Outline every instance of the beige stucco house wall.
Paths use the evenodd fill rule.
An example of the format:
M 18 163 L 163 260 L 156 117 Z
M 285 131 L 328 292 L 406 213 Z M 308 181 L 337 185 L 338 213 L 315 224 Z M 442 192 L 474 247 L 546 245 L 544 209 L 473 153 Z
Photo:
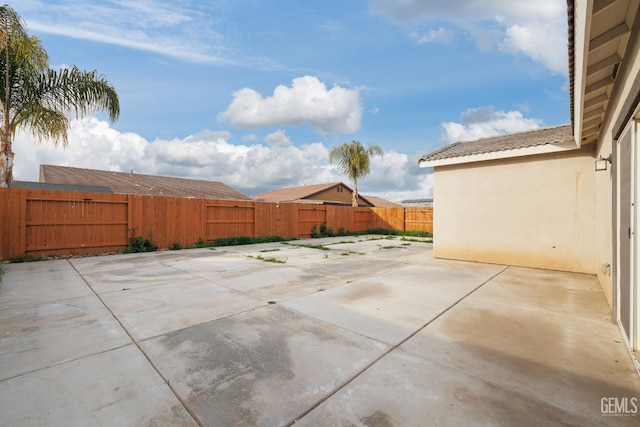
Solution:
M 594 146 L 582 150 L 436 167 L 434 186 L 434 230 L 436 234 L 435 257 L 562 270 L 594 274 L 596 269 L 595 237 Z
M 455 144 L 425 156 L 420 161 L 422 167 L 434 167 L 434 253 L 436 257 L 472 260 L 582 272 L 596 276 L 612 309 L 612 320 L 619 325 L 630 352 L 640 351 L 640 216 L 637 211 L 640 204 L 640 2 L 633 0 L 568 0 L 569 38 L 570 138 L 552 138 L 546 143 L 536 139 L 539 134 L 548 139 L 560 128 L 551 128 L 534 133 Z M 596 161 L 602 170 L 595 171 Z
M 613 238 L 615 234 L 614 208 L 616 196 L 616 149 L 614 139 L 621 126 L 629 126 L 629 122 L 621 118 L 630 116 L 630 120 L 638 120 L 640 116 L 637 104 L 629 103 L 629 98 L 634 92 L 633 87 L 640 74 L 640 34 L 637 30 L 632 33 L 624 56 L 626 61 L 620 68 L 616 78 L 616 84 L 612 91 L 601 130 L 601 137 L 597 143 L 597 155 L 605 158 L 612 154 L 612 167 L 605 173 L 598 173 L 596 181 L 596 221 L 598 225 L 598 229 L 596 245 L 598 261 L 601 267 L 597 271 L 597 276 L 606 294 L 610 304 L 612 304 L 613 292 L 613 273 L 615 261 L 613 256 L 616 243 Z M 608 270 L 605 265 L 612 265 Z

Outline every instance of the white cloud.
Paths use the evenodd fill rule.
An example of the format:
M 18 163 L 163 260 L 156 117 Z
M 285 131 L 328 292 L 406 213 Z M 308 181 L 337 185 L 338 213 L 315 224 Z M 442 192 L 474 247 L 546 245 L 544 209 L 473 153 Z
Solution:
M 520 111 L 495 111 L 491 105 L 486 107 L 468 109 L 461 116 L 461 122 L 445 122 L 441 124 L 443 131 L 442 138 L 448 144 L 461 141 L 468 141 L 491 136 L 522 131 L 539 128 L 542 123 L 541 120 L 524 117 Z
M 218 115 L 218 119 L 240 127 L 255 128 L 270 126 L 295 125 L 306 124 L 316 129 L 322 134 L 344 134 L 356 132 L 360 127 L 362 112 L 359 89 L 348 89 L 336 85 L 329 90 L 317 77 L 305 76 L 293 79 L 290 87 L 280 85 L 275 88 L 272 96 L 264 97 L 256 91 L 250 88 L 243 88 L 233 93 L 234 98 L 228 109 Z
M 551 71 L 563 75 L 567 75 L 567 33 L 566 1 L 562 0 L 517 1 L 509 0 L 460 0 L 456 1 L 446 0 L 433 0 L 429 1 L 415 0 L 370 0 L 371 9 L 376 13 L 386 16 L 397 22 L 416 27 L 433 20 L 445 20 L 456 24 L 460 30 L 474 38 L 480 50 L 494 47 L 511 54 L 522 54 L 542 64 Z M 438 36 L 437 31 L 428 32 L 425 36 L 427 41 Z M 413 38 L 418 32 L 412 31 Z
M 415 31 L 411 33 L 411 37 L 419 44 L 432 43 L 438 43 L 446 45 L 450 45 L 454 40 L 455 34 L 452 30 L 441 27 L 436 30 L 431 30 L 426 33 L 420 34 Z
M 197 3 L 150 1 L 123 1 L 69 0 L 63 2 L 33 0 L 21 5 L 21 10 L 30 31 L 57 35 L 77 39 L 93 41 L 140 51 L 149 52 L 191 63 L 222 65 L 232 64 L 270 70 L 286 68 L 282 64 L 270 58 L 256 57 L 242 57 L 230 46 L 233 42 L 229 41 L 219 30 L 221 18 L 217 20 L 208 18 L 204 6 Z
M 513 25 L 507 28 L 505 36 L 500 45 L 501 49 L 508 52 L 521 53 L 543 64 L 550 70 L 559 74 L 567 74 L 568 65 L 566 44 L 567 36 L 563 26 L 538 22 L 522 25 Z
M 148 141 L 137 134 L 117 131 L 107 123 L 91 116 L 71 121 L 68 148 L 56 147 L 51 143 L 36 144 L 25 132 L 18 132 L 14 145 L 15 157 L 14 176 L 16 180 L 38 181 L 39 164 L 49 164 L 127 172 L 133 170 L 138 173 L 221 181 L 247 194 L 254 194 L 283 187 L 327 182 L 342 181 L 351 185 L 347 178 L 327 162 L 329 148 L 318 142 L 296 146 L 281 129 L 264 137 L 264 143 L 230 144 L 231 133 L 224 131 L 203 131 L 182 139 Z M 390 151 L 382 158 L 373 158 L 370 175 L 360 182 L 361 192 L 397 200 L 429 197 L 431 190 L 430 178 L 425 176 L 425 170 L 418 168 L 418 155 L 410 156 Z

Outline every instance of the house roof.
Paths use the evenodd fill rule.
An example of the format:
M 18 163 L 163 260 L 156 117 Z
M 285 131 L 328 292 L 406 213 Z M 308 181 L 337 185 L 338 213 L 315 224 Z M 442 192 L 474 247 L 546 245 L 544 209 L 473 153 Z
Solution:
M 38 182 L 20 181 L 13 181 L 9 186 L 13 188 L 36 190 L 70 191 L 75 192 L 107 193 L 114 194 L 111 188 L 105 186 L 87 185 L 78 185 L 58 184 Z
M 220 182 L 148 175 L 133 173 L 118 172 L 49 165 L 40 165 L 40 182 L 58 184 L 93 186 L 107 186 L 116 194 L 127 194 L 157 196 L 188 197 L 228 200 L 251 200 L 250 197 Z
M 506 152 L 547 145 L 554 145 L 569 142 L 573 142 L 572 130 L 571 125 L 561 125 L 545 128 L 484 138 L 473 141 L 463 142 L 457 142 L 442 148 L 436 151 L 421 157 L 420 163 L 437 161 L 446 159 L 461 158 L 499 152 Z
M 350 193 L 353 190 L 348 186 L 341 182 L 332 182 L 330 183 L 305 185 L 301 186 L 284 188 L 268 192 L 257 194 L 251 197 L 256 201 L 271 202 L 275 203 L 282 202 L 302 201 L 319 193 L 335 187 L 342 186 L 346 188 Z M 370 201 L 361 195 L 358 196 L 370 205 L 374 205 Z M 336 202 L 334 201 L 328 200 L 328 202 Z
M 610 101 L 615 95 L 614 87 L 617 76 L 633 64 L 626 64 L 625 57 L 628 53 L 628 46 L 633 28 L 636 23 L 639 4 L 638 0 L 567 0 L 570 108 L 571 120 L 574 127 L 575 139 L 578 145 L 596 142 L 601 137 L 601 131 L 609 110 Z
M 371 203 L 372 203 L 374 207 L 402 207 L 402 205 L 398 203 L 393 202 L 376 196 L 366 195 L 368 196 L 361 196 L 363 197 Z

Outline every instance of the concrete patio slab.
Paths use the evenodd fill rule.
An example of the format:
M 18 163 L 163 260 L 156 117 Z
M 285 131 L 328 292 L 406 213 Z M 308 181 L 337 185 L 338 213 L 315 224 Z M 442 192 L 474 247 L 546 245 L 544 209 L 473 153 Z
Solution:
M 602 422 L 600 399 L 608 397 L 640 397 L 640 379 L 621 340 L 617 327 L 609 321 L 600 318 L 606 303 L 603 296 L 593 319 L 568 317 L 574 311 L 573 302 L 588 301 L 593 289 L 589 283 L 586 290 L 574 288 L 575 298 L 568 303 L 566 309 L 532 307 L 525 291 L 507 301 L 499 294 L 491 301 L 489 291 L 472 294 L 400 347 L 406 351 L 468 373 L 484 380 L 546 402 L 568 412 Z M 548 276 L 549 271 L 526 269 L 532 283 L 536 283 L 536 275 Z M 584 279 L 581 275 L 571 275 L 573 285 Z M 519 276 L 524 269 L 516 269 L 515 276 Z M 484 286 L 491 289 L 494 285 L 493 281 Z M 562 298 L 565 293 L 562 289 L 557 295 Z M 509 278 L 507 271 L 501 278 Z
M 93 295 L 60 300 L 22 307 L 15 305 L 8 307 L 0 307 L 0 379 L 8 378 L 115 348 L 132 343 L 129 338 L 109 311 Z M 4 293 L 4 283 L 0 291 L 0 295 Z
M 37 304 L 71 298 L 91 295 L 94 293 L 87 287 L 83 278 L 76 273 L 73 267 L 65 260 L 55 260 L 53 261 L 23 263 L 11 265 L 12 280 L 3 282 L 0 297 L 0 310 L 4 311 L 12 307 L 24 307 Z
M 327 245 L 328 251 L 275 243 L 238 247 L 79 258 L 23 264 L 8 264 L 0 289 L 0 425 L 254 425 L 363 425 L 372 426 L 441 424 L 482 425 L 637 425 L 640 413 L 604 413 L 601 399 L 612 399 L 640 407 L 640 380 L 595 277 L 586 275 L 432 259 L 431 244 L 360 236 L 345 244 L 345 237 L 295 242 Z M 272 264 L 256 258 L 261 254 L 287 257 L 286 264 Z
M 267 307 L 168 334 L 143 342 L 142 347 L 203 425 L 217 426 L 268 425 L 289 425 L 309 407 L 319 402 L 370 364 L 388 348 L 384 344 L 370 340 L 321 322 L 307 318 L 277 305 Z
M 351 283 L 347 286 L 336 287 L 319 294 L 314 294 L 284 302 L 285 306 L 297 310 L 310 316 L 392 345 L 398 344 L 475 288 L 504 269 L 504 266 L 463 263 L 466 267 L 455 270 L 438 267 L 438 261 L 427 267 L 422 265 L 406 266 Z
M 394 351 L 299 421 L 295 426 L 515 426 L 569 426 L 582 427 L 601 424 L 575 414 L 569 415 L 547 402 L 523 395 L 513 390 L 507 389 L 464 372 L 402 351 Z
M 202 323 L 243 311 L 265 305 L 265 302 L 239 293 L 197 277 L 170 284 L 166 284 L 134 289 L 126 289 L 119 292 L 108 292 L 101 295 L 105 304 L 120 320 L 122 324 L 136 340 L 140 340 Z
M 4 426 L 149 426 L 193 426 L 197 425 L 185 409 L 135 346 L 129 346 L 97 354 L 78 360 L 58 365 L 8 380 L 0 382 L 0 424 Z

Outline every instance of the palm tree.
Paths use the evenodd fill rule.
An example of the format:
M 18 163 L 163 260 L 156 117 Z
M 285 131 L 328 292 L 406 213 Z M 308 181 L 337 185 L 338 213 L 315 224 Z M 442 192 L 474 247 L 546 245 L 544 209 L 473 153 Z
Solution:
M 340 170 L 353 180 L 354 186 L 352 196 L 352 206 L 357 207 L 358 203 L 357 179 L 366 176 L 370 171 L 370 157 L 377 155 L 383 156 L 383 150 L 378 145 L 370 145 L 366 148 L 358 141 L 354 140 L 349 143 L 344 143 L 332 149 L 329 153 L 329 163 L 336 161 Z
M 119 102 L 117 94 L 104 76 L 99 76 L 96 71 L 88 72 L 80 70 L 74 66 L 58 71 L 50 69 L 48 65 L 48 56 L 39 39 L 28 35 L 25 24 L 17 13 L 9 6 L 5 4 L 0 9 L 0 113 L 2 117 L 0 136 L 0 187 L 7 187 L 12 181 L 13 158 L 12 141 L 18 128 L 30 131 L 39 142 L 50 138 L 56 146 L 61 142 L 65 148 L 68 142 L 69 114 L 75 112 L 75 116 L 82 116 L 92 111 L 106 110 L 112 123 L 119 117 Z

